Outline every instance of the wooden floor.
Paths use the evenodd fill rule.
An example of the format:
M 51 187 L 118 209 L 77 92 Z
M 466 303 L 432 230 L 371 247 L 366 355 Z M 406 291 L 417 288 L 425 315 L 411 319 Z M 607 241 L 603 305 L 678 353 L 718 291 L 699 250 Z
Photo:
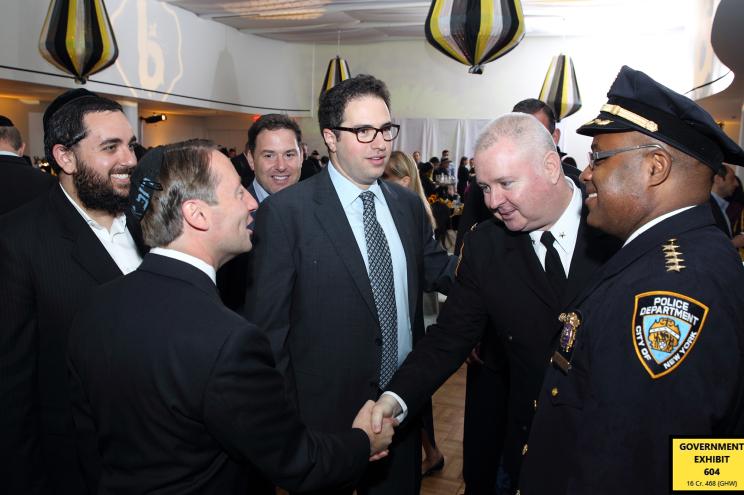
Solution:
M 464 484 L 462 478 L 462 448 L 466 368 L 464 364 L 436 393 L 433 397 L 433 409 L 436 444 L 445 456 L 445 466 L 442 472 L 424 478 L 422 486 L 421 495 L 458 495 L 464 492 Z

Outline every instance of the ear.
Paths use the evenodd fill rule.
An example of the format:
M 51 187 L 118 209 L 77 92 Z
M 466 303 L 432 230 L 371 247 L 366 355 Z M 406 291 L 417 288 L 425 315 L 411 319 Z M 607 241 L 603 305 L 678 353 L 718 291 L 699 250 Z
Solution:
M 77 161 L 73 151 L 71 149 L 67 148 L 61 144 L 55 144 L 52 149 L 52 154 L 55 160 L 65 174 L 70 175 L 76 172 L 77 166 Z
M 560 140 L 561 134 L 560 128 L 556 127 L 552 135 L 555 145 L 556 144 L 557 146 Z
M 16 150 L 17 155 L 19 156 L 23 156 L 25 151 L 26 145 L 26 144 L 27 143 L 23 142 L 22 143 L 18 150 Z
M 649 184 L 651 187 L 660 185 L 666 181 L 670 174 L 672 166 L 672 158 L 665 150 L 656 150 L 650 154 L 647 159 L 643 161 Z
M 250 150 L 247 150 L 245 154 L 249 165 L 252 171 L 253 170 L 255 173 L 255 168 L 253 155 L 251 151 L 250 153 Z
M 406 176 L 400 179 L 400 184 L 407 188 L 411 187 L 410 186 L 411 181 L 411 177 L 410 176 Z
M 337 138 L 334 132 L 330 129 L 325 128 L 327 129 L 323 129 L 323 133 L 322 133 L 324 141 L 330 152 L 335 153 L 336 149 Z
M 181 212 L 185 223 L 193 229 L 200 231 L 206 231 L 209 229 L 211 217 L 206 203 L 200 200 L 186 200 L 181 207 Z
M 560 157 L 556 151 L 550 151 L 545 154 L 543 161 L 543 168 L 545 173 L 551 184 L 556 184 L 561 179 L 562 173 L 562 169 Z

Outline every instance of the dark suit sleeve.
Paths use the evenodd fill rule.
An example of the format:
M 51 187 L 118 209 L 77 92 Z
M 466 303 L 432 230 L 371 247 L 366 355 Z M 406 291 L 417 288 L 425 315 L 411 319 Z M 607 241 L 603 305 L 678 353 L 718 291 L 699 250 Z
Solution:
M 35 297 L 30 262 L 23 254 L 25 248 L 16 242 L 17 236 L 10 233 L 3 225 L 0 229 L 0 439 L 0 477 L 9 493 L 33 493 L 31 487 L 40 480 L 33 480 L 33 467 L 39 456 L 39 448 L 35 425 L 37 420 L 33 406 L 36 401 L 34 394 L 35 368 L 37 356 L 37 323 L 35 311 Z
M 419 408 L 423 406 L 433 393 L 463 362 L 473 348 L 480 340 L 488 320 L 488 315 L 479 278 L 479 271 L 476 260 L 480 253 L 471 254 L 464 250 L 458 267 L 456 280 L 441 311 L 436 324 L 430 327 L 426 335 L 409 355 L 390 383 L 387 389 L 396 393 L 405 401 L 410 414 L 415 415 Z
M 101 470 L 101 461 L 97 444 L 97 433 L 89 400 L 75 364 L 71 358 L 74 352 L 68 352 L 67 364 L 68 376 L 68 384 L 75 428 L 75 444 L 80 460 L 80 464 L 89 493 L 97 493 Z M 76 340 L 72 337 L 73 327 L 71 334 L 70 342 Z
M 259 327 L 268 337 L 278 370 L 287 377 L 290 367 L 290 358 L 287 346 L 287 340 L 290 329 L 290 307 L 296 272 L 293 260 L 292 243 L 279 210 L 272 207 L 272 201 L 266 200 L 257 212 L 254 235 L 255 242 L 252 254 L 253 260 L 253 279 L 247 291 L 245 305 L 245 317 Z
M 351 484 L 359 479 L 365 470 L 370 447 L 366 434 L 357 428 L 335 433 L 316 433 L 306 429 L 293 409 L 286 400 L 281 375 L 276 371 L 265 336 L 253 325 L 247 324 L 230 334 L 223 345 L 212 372 L 204 396 L 204 418 L 208 428 L 228 453 L 235 458 L 251 462 L 281 487 L 293 491 L 304 491 Z

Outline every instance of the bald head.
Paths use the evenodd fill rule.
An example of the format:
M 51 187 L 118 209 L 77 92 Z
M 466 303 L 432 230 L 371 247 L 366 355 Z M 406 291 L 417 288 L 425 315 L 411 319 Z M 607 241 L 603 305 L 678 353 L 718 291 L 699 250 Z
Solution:
M 509 113 L 498 118 L 485 129 L 477 140 L 475 154 L 477 182 L 483 191 L 485 203 L 505 224 L 508 229 L 514 231 L 548 230 L 559 218 L 570 202 L 572 195 L 572 189 L 564 178 L 560 160 L 551 136 L 545 128 L 534 116 L 520 113 Z
M 496 145 L 507 145 L 512 146 L 523 153 L 524 158 L 531 158 L 528 162 L 536 164 L 549 152 L 556 152 L 555 144 L 551 135 L 543 125 L 533 115 L 515 112 L 502 115 L 496 119 L 484 129 L 476 142 L 475 150 L 476 154 Z

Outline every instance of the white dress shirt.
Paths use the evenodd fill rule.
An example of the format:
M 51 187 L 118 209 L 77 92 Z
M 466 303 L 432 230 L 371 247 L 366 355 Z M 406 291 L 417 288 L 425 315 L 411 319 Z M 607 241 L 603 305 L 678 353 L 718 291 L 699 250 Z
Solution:
M 258 181 L 254 178 L 252 183 L 256 196 L 257 201 L 260 205 L 270 194 L 260 185 Z
M 213 266 L 198 258 L 180 251 L 161 247 L 157 247 L 150 250 L 150 253 L 178 260 L 188 264 L 198 269 L 207 275 L 211 279 L 214 284 L 216 284 L 216 272 Z
M 408 299 L 407 268 L 406 256 L 400 237 L 380 186 L 375 182 L 367 190 L 374 193 L 376 217 L 387 239 L 393 266 L 393 274 L 397 315 L 398 353 L 398 366 L 400 366 L 412 349 L 412 337 Z M 364 191 L 344 177 L 330 161 L 328 168 L 331 180 L 342 205 L 369 274 L 369 266 L 363 220 L 363 204 L 359 195 Z
M 126 215 L 123 213 L 114 218 L 110 231 L 91 218 L 84 209 L 79 206 L 71 197 L 64 188 L 60 185 L 63 193 L 83 218 L 104 247 L 123 274 L 127 274 L 135 270 L 142 263 L 142 258 L 138 252 L 136 244 L 126 225 Z
M 581 218 L 582 202 L 582 195 L 580 190 L 570 179 L 565 178 L 572 189 L 572 197 L 569 204 L 555 223 L 549 230 L 555 239 L 554 245 L 561 261 L 561 262 L 567 277 L 569 272 L 572 258 L 575 247 Z M 533 231 L 529 233 L 532 243 L 533 248 L 540 261 L 542 267 L 545 269 L 545 260 L 547 252 L 547 248 L 539 241 L 544 231 Z

